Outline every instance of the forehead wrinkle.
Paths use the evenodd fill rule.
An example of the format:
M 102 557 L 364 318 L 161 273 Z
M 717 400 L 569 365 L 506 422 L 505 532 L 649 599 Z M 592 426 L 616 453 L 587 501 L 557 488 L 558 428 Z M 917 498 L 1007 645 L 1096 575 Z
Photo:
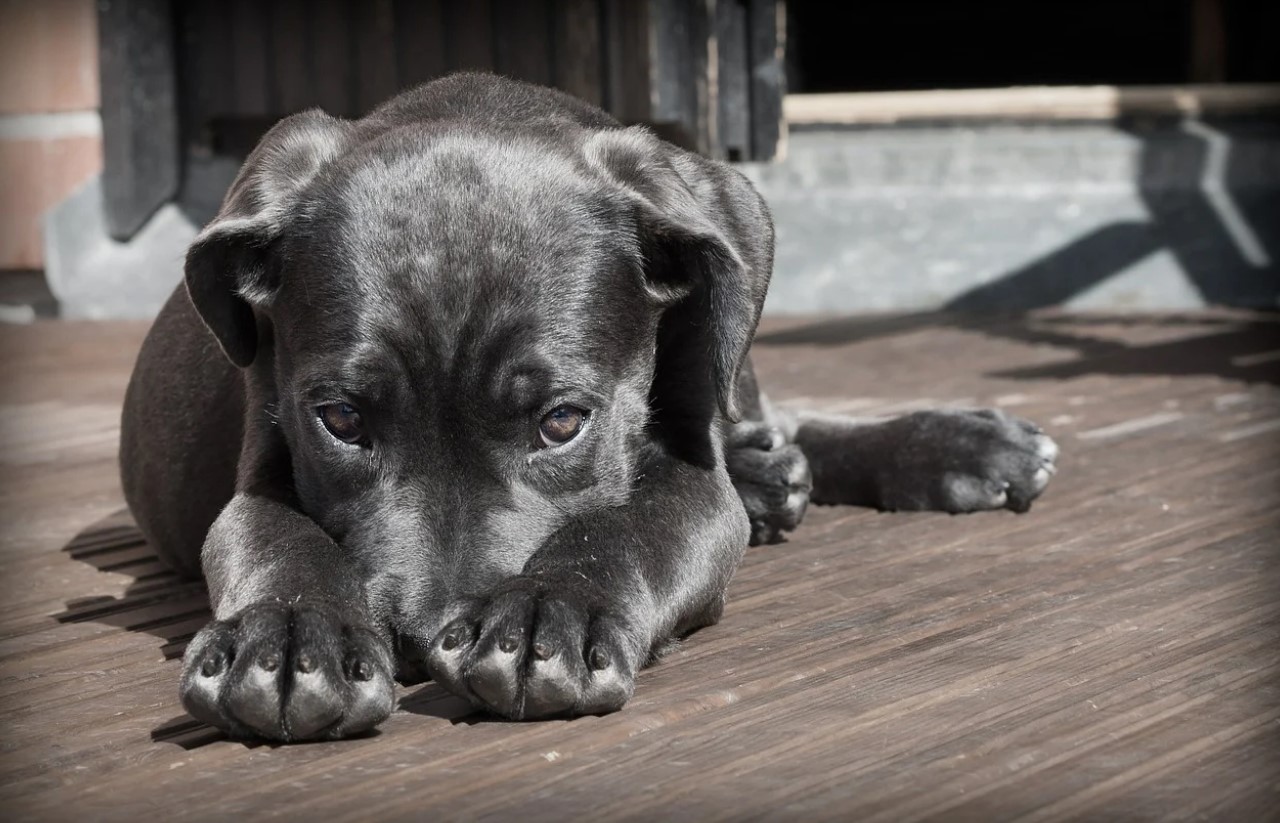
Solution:
M 368 152 L 338 180 L 338 199 L 351 198 L 343 207 L 325 212 L 341 218 L 334 233 L 344 238 L 343 260 L 332 265 L 349 270 L 331 296 L 340 313 L 355 305 L 360 340 L 380 339 L 408 376 L 427 366 L 439 377 L 452 370 L 460 356 L 479 353 L 503 338 L 514 355 L 533 346 L 557 353 L 556 359 L 592 361 L 588 353 L 613 348 L 608 342 L 618 334 L 616 311 L 601 312 L 630 268 L 624 263 L 636 250 L 625 214 L 620 221 L 614 203 L 589 183 L 569 158 L 518 141 L 508 145 L 484 137 L 437 135 Z M 511 338 L 509 328 L 524 321 L 534 325 Z M 603 375 L 592 374 L 589 380 L 598 386 Z
M 567 231 L 573 232 L 598 221 L 583 219 L 599 208 L 583 209 L 577 202 L 596 190 L 570 158 L 542 143 L 511 135 L 501 136 L 422 132 L 374 142 L 352 159 L 353 165 L 338 186 L 338 196 L 352 205 L 348 212 L 363 225 L 356 236 L 362 246 L 397 247 L 396 238 L 410 223 L 421 239 L 440 241 L 483 234 L 500 243 L 515 231 L 541 246 Z M 437 242 L 447 250 L 455 243 Z

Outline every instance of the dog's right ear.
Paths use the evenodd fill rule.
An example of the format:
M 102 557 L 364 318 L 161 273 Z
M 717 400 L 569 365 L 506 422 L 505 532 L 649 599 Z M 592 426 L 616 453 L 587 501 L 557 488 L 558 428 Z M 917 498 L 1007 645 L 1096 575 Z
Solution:
M 197 236 L 186 256 L 185 283 L 193 305 L 228 357 L 236 366 L 245 367 L 253 362 L 257 348 L 257 329 L 254 309 L 267 309 L 279 285 L 280 268 L 274 253 L 292 215 L 300 192 L 328 162 L 349 146 L 352 124 L 314 109 L 285 118 L 268 131 L 245 162 L 227 194 L 218 216 Z

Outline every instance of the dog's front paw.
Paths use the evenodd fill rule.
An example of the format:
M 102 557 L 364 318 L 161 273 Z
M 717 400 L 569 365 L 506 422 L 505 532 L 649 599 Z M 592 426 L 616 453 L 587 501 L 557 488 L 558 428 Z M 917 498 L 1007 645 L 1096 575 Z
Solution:
M 480 707 L 510 719 L 533 719 L 561 715 L 601 714 L 617 710 L 633 695 L 635 674 L 643 652 L 625 621 L 606 610 L 606 600 L 596 587 L 571 576 L 566 580 L 519 577 L 502 584 L 489 597 L 472 602 L 434 638 L 428 656 L 428 669 L 442 686 Z
M 761 423 L 744 422 L 734 425 L 726 439 L 725 457 L 727 470 L 747 513 L 751 526 L 750 545 L 780 542 L 783 532 L 792 531 L 799 525 L 807 507 L 812 486 L 812 479 L 807 459 L 798 446 L 786 444 L 781 431 Z
M 192 716 L 238 737 L 260 737 L 283 742 L 337 738 L 367 730 L 385 719 L 393 709 L 394 691 L 390 657 L 384 642 L 371 631 L 344 619 L 332 610 L 309 606 L 270 603 L 250 607 L 232 620 L 211 622 L 195 636 L 186 654 L 180 692 L 183 705 Z
M 917 412 L 898 420 L 907 430 L 900 452 L 904 464 L 883 480 L 882 488 L 885 508 L 904 510 L 931 509 L 960 513 L 1008 508 L 1016 512 L 1026 512 L 1056 472 L 1057 445 L 1036 424 L 997 409 L 945 410 Z

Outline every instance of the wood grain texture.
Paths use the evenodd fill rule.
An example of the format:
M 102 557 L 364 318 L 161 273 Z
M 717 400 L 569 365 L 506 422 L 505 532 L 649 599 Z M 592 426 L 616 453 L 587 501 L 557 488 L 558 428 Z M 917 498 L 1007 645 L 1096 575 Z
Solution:
M 494 19 L 494 0 L 475 0 L 471 2 L 459 2 L 455 0 L 445 5 L 444 12 L 446 37 L 445 44 L 448 70 L 466 70 L 493 71 L 495 66 Z
M 398 66 L 398 87 L 405 89 L 421 84 L 445 73 L 445 56 L 442 0 L 398 0 L 395 4 L 395 47 Z
M 554 23 L 551 0 L 495 0 L 493 7 L 493 47 L 497 73 L 540 85 L 552 83 L 553 67 L 553 49 L 552 38 Z
M 236 815 L 298 819 L 555 819 L 1162 820 L 1268 820 L 1280 805 L 1280 316 L 1200 313 L 1151 317 L 1043 315 L 982 320 L 935 316 L 772 320 L 755 345 L 757 371 L 780 403 L 863 415 L 933 405 L 997 405 L 1042 422 L 1064 448 L 1058 478 L 1028 515 L 891 515 L 844 508 L 815 508 L 788 544 L 751 550 L 735 580 L 724 618 L 641 675 L 633 703 L 615 715 L 536 723 L 491 722 L 432 684 L 401 690 L 398 710 L 376 735 L 332 744 L 274 747 L 234 743 L 182 715 L 175 693 L 181 649 L 208 616 L 200 585 L 178 582 L 159 565 L 122 510 L 115 458 L 119 403 L 143 326 L 54 324 L 0 328 L 0 378 L 4 384 L 0 503 L 0 804 L 9 819 L 223 819 Z
M 600 0 L 556 0 L 553 7 L 554 18 L 551 38 L 553 67 L 553 85 L 596 106 L 603 105 L 603 31 Z

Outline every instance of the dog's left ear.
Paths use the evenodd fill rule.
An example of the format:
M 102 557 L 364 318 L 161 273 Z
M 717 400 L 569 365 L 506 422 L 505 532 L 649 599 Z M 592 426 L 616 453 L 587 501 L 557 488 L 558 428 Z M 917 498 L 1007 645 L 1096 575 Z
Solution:
M 660 140 L 641 126 L 601 132 L 591 137 L 586 146 L 587 161 L 623 192 L 634 207 L 646 289 L 657 302 L 669 307 L 662 321 L 669 348 L 679 348 L 680 371 L 699 371 L 712 378 L 715 398 L 723 415 L 734 422 L 741 418 L 736 386 L 760 317 L 772 269 L 774 233 L 767 207 L 750 182 L 733 168 L 678 149 Z
M 257 348 L 257 322 L 254 311 L 267 309 L 279 283 L 279 264 L 274 251 L 294 215 L 300 193 L 325 165 L 347 147 L 352 123 L 331 117 L 317 109 L 286 117 L 269 130 L 246 160 L 226 196 L 218 216 L 201 231 L 186 254 L 185 281 L 193 305 L 232 363 L 243 368 L 254 361 Z

